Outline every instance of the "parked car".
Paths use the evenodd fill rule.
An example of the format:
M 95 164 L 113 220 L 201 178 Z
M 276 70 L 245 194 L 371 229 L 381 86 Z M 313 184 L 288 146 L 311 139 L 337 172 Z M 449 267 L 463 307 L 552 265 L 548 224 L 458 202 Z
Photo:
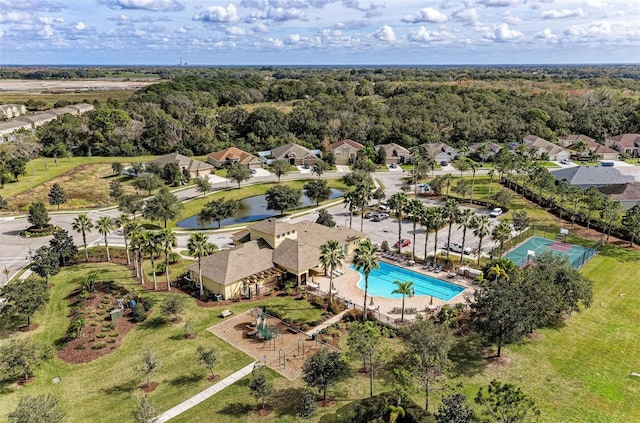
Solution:
M 371 212 L 367 212 L 364 214 L 364 218 L 369 219 L 373 217 L 374 217 L 374 212 L 369 211 Z
M 503 213 L 503 210 L 500 208 L 494 208 L 489 214 L 490 217 L 494 217 L 495 218 L 499 216 Z
M 443 167 L 448 166 L 448 162 L 446 161 L 442 161 L 439 163 L 441 167 Z
M 388 212 L 390 211 L 390 207 L 386 205 L 380 205 L 378 208 L 379 211 L 384 212 Z
M 251 174 L 255 174 L 257 173 L 256 169 L 251 168 L 250 171 Z
M 373 221 L 378 222 L 389 218 L 389 215 L 386 213 L 375 213 L 373 216 Z
M 452 243 L 449 247 L 449 245 L 445 244 L 444 248 L 457 253 L 463 252 L 462 246 L 461 245 L 456 243 Z M 468 255 L 472 254 L 472 248 L 468 246 L 464 248 L 464 254 Z
M 310 169 L 310 165 L 309 164 L 305 164 L 301 167 L 304 169 Z
M 394 169 L 398 167 L 397 164 L 393 163 L 391 163 L 390 166 L 390 168 Z
M 409 246 L 411 243 L 412 242 L 408 239 L 401 239 L 400 241 L 396 241 L 395 245 L 394 243 L 394 248 L 401 248 Z
M 570 164 L 570 161 L 568 159 L 564 159 L 560 161 L 561 164 L 566 165 Z
M 606 167 L 612 167 L 614 166 L 614 162 L 610 161 L 602 161 L 601 164 L 601 166 Z

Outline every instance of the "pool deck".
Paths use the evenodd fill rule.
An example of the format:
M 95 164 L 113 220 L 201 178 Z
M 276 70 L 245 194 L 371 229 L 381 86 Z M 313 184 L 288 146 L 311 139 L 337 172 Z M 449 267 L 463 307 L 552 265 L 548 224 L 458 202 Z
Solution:
M 449 301 L 446 301 L 433 297 L 433 305 L 437 307 L 431 312 L 437 312 L 443 304 L 449 304 L 466 303 L 466 298 L 474 295 L 475 287 L 471 280 L 457 274 L 455 278 L 448 278 L 445 271 L 437 273 L 422 269 L 422 265 L 417 264 L 413 266 L 402 264 L 380 257 L 380 261 L 439 279 L 443 281 L 461 286 L 466 289 Z M 356 271 L 349 268 L 352 260 L 348 259 L 344 264 L 341 270 L 345 272 L 342 276 L 334 277 L 333 281 L 337 296 L 350 300 L 354 303 L 362 306 L 364 299 L 364 291 L 357 286 L 361 275 Z M 402 298 L 394 299 L 376 296 L 373 299 L 373 304 L 380 313 L 393 317 L 397 315 L 390 313 L 393 309 L 402 305 Z M 424 315 L 429 314 L 427 307 L 431 300 L 431 296 L 415 296 L 413 297 L 405 297 L 405 308 L 415 308 Z M 312 281 L 319 285 L 319 290 L 329 292 L 329 277 L 315 276 Z M 415 315 L 405 315 L 405 320 L 415 319 Z M 367 306 L 371 303 L 370 296 L 367 300 Z

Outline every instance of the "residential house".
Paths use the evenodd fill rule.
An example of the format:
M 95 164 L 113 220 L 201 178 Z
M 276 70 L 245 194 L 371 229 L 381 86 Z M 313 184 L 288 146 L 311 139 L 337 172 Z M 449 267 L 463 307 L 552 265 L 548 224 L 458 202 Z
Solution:
M 398 164 L 411 163 L 413 160 L 412 156 L 409 150 L 395 143 L 390 143 L 388 144 L 384 144 L 376 145 L 374 148 L 377 153 L 380 148 L 382 148 L 385 150 L 386 154 L 385 164 Z
M 598 187 L 598 190 L 613 200 L 618 201 L 622 204 L 626 211 L 636 205 L 640 204 L 640 182 L 633 182 L 631 183 L 609 185 Z
M 0 106 L 0 118 L 11 119 L 27 113 L 26 107 L 24 105 L 12 104 L 4 104 Z
M 574 166 L 550 171 L 551 175 L 558 181 L 565 179 L 573 186 L 577 186 L 583 188 L 588 188 L 592 186 L 596 187 L 600 187 L 609 185 L 624 184 L 630 183 L 636 181 L 633 175 L 624 174 L 614 167 L 590 166 Z
M 30 123 L 33 129 L 58 118 L 55 114 L 44 112 L 39 112 L 34 114 L 22 116 L 16 119 L 26 122 Z
M 96 108 L 91 104 L 85 103 L 79 103 L 77 104 L 73 104 L 68 106 L 69 108 L 77 110 L 77 114 L 81 114 L 92 111 Z
M 67 114 L 78 115 L 79 113 L 77 109 L 76 108 L 68 107 L 61 107 L 57 108 L 54 108 L 47 111 L 47 113 L 56 115 L 58 117 Z
M 12 133 L 21 129 L 26 130 L 30 132 L 34 130 L 33 129 L 31 123 L 23 121 L 13 119 L 5 122 L 0 122 L 0 143 L 7 141 L 13 141 L 13 137 Z
M 272 219 L 268 219 L 254 224 L 234 235 L 235 248 L 218 252 L 202 259 L 203 285 L 212 293 L 221 295 L 226 299 L 255 295 L 283 280 L 292 280 L 299 285 L 310 281 L 311 275 L 323 273 L 319 260 L 321 254 L 320 246 L 333 239 L 337 241 L 347 255 L 352 254 L 359 243 L 366 235 L 360 232 L 346 228 L 331 228 L 309 221 L 304 221 L 293 224 Z M 187 268 L 191 279 L 198 281 L 198 267 L 196 263 Z
M 460 152 L 459 150 L 444 143 L 440 142 L 439 143 L 423 144 L 422 147 L 426 152 L 427 156 L 435 159 L 437 163 L 442 163 L 444 162 L 449 163 L 456 159 L 459 156 Z
M 291 165 L 299 166 L 304 165 L 313 165 L 322 156 L 320 150 L 312 150 L 294 143 L 291 143 L 286 145 L 274 148 L 273 150 L 257 153 L 266 160 L 267 164 L 271 164 L 274 160 L 285 160 Z
M 169 163 L 177 163 L 182 170 L 188 172 L 191 177 L 196 177 L 210 174 L 213 168 L 211 164 L 199 161 L 175 152 L 163 156 L 145 164 L 155 163 L 161 168 L 162 168 Z
M 529 151 L 537 151 L 539 155 L 542 154 L 547 154 L 550 161 L 559 161 L 567 159 L 567 160 L 571 157 L 571 153 L 560 146 L 537 136 L 529 135 L 524 138 L 523 142 Z
M 335 163 L 338 165 L 347 165 L 352 164 L 355 160 L 359 151 L 363 148 L 363 145 L 357 142 L 350 139 L 344 139 L 330 144 L 330 149 L 333 153 L 335 158 Z
M 620 135 L 607 137 L 605 141 L 608 146 L 616 150 L 621 153 L 626 153 L 633 157 L 640 157 L 640 134 L 624 134 Z
M 484 162 L 495 156 L 502 147 L 502 145 L 496 143 L 491 141 L 480 143 L 473 143 L 469 145 L 469 152 L 475 154 L 480 160 Z
M 559 137 L 558 140 L 561 146 L 565 147 L 578 157 L 577 158 L 598 156 L 605 160 L 618 160 L 619 152 L 603 144 L 598 143 L 595 139 L 584 135 L 566 135 L 568 136 Z M 587 149 L 583 151 L 577 151 L 575 147 L 581 140 L 587 147 Z
M 259 158 L 236 147 L 230 147 L 220 151 L 207 154 L 207 162 L 219 169 L 220 168 L 236 164 L 242 166 L 250 168 L 248 169 L 256 168 L 260 168 L 263 166 L 263 162 Z

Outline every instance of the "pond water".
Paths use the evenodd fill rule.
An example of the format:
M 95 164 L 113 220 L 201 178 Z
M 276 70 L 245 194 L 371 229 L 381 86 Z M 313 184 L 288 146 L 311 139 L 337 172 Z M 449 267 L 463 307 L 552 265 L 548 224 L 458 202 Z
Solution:
M 280 211 L 276 210 L 267 210 L 266 195 L 259 195 L 239 200 L 239 204 L 238 211 L 235 216 L 221 221 L 222 226 L 250 222 L 261 220 L 271 217 L 280 215 Z M 178 227 L 192 229 L 196 229 L 200 228 L 205 229 L 217 228 L 217 222 L 212 222 L 203 227 L 197 224 L 197 214 L 176 223 Z M 311 200 L 307 196 L 303 195 L 301 200 L 302 204 L 300 208 L 306 207 L 316 204 Z M 343 194 L 343 190 L 332 188 L 330 199 L 341 197 Z

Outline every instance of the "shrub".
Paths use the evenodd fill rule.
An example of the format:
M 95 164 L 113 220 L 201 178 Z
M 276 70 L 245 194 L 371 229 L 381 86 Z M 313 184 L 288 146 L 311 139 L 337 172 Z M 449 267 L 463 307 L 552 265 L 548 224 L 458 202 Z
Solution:
M 168 257 L 168 260 L 170 264 L 174 264 L 178 262 L 179 262 L 180 256 L 179 254 L 175 252 L 171 252 Z
M 108 343 L 115 343 L 116 341 L 116 339 L 112 338 L 110 338 L 105 341 Z
M 156 272 L 159 273 L 164 273 L 166 270 L 166 264 L 163 260 L 162 262 L 159 262 L 156 266 Z
M 92 349 L 97 350 L 102 349 L 106 347 L 106 343 L 104 342 L 100 342 L 95 344 L 92 346 Z
M 108 336 L 114 338 L 119 336 L 119 333 L 117 332 L 113 332 L 109 334 L 108 335 Z
M 153 305 L 153 301 L 149 298 L 142 298 L 142 296 L 139 300 L 139 304 L 141 302 L 143 306 L 145 311 L 150 311 Z
M 137 323 L 142 322 L 147 319 L 145 307 L 140 303 L 137 303 L 132 310 L 131 315 L 131 319 L 135 322 Z
M 79 344 L 75 346 L 75 349 L 78 350 L 83 350 L 85 349 L 85 345 L 83 344 Z

